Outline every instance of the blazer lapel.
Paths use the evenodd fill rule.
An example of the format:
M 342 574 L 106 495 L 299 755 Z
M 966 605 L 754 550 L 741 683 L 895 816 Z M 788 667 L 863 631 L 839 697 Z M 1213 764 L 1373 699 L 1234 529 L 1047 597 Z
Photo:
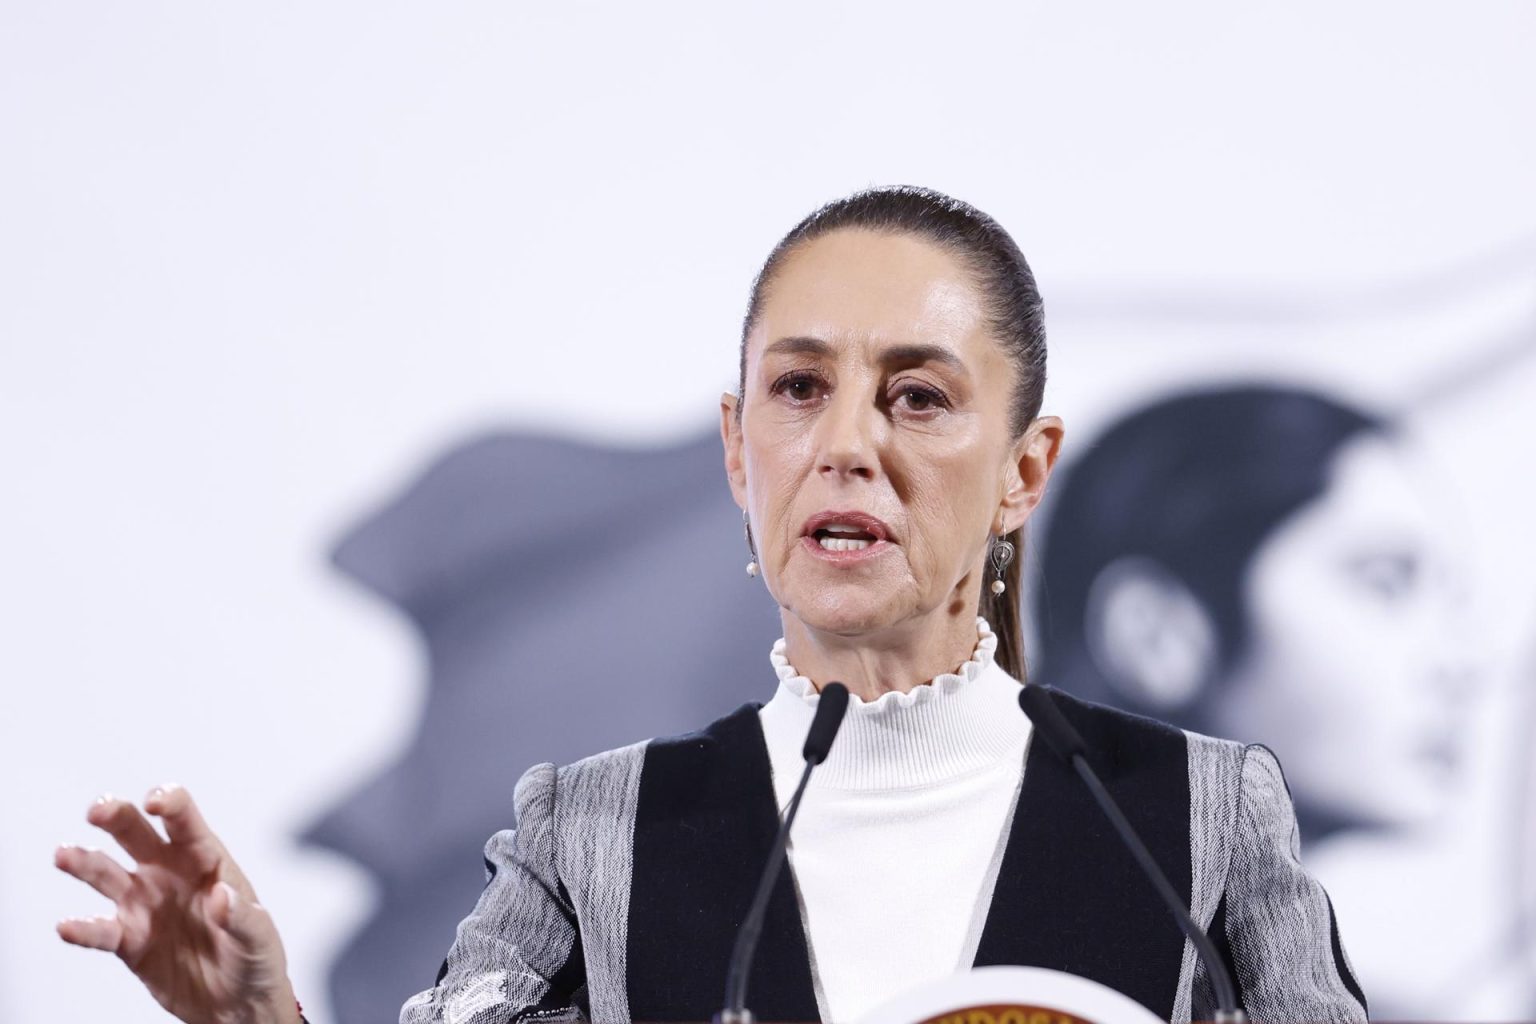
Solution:
M 1131 996 L 1165 1020 L 1172 1014 L 1183 954 L 1183 934 L 1121 843 L 1080 779 L 1040 742 L 1031 740 L 1025 759 L 1023 784 L 975 960 L 977 966 L 1011 964 L 1047 967 L 1091 978 Z M 1057 704 L 1088 741 L 1093 765 L 1187 904 L 1191 886 L 1187 752 L 1183 733 L 1160 724 L 1107 716 L 1092 706 L 1057 694 Z
M 626 970 L 631 1019 L 650 1021 L 707 1020 L 721 1008 L 730 955 L 776 833 L 778 820 L 768 757 L 755 705 L 749 703 L 701 732 L 648 744 L 640 785 L 634 839 Z M 808 952 L 791 875 L 786 863 L 773 890 L 748 987 L 748 1005 L 760 1020 L 807 1021 L 818 1019 Z

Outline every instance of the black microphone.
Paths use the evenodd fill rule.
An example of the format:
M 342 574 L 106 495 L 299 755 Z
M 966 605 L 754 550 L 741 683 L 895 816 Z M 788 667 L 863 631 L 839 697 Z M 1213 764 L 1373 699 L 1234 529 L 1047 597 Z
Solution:
M 841 682 L 830 682 L 821 690 L 816 710 L 803 749 L 806 765 L 796 789 L 785 811 L 749 911 L 738 932 L 729 967 L 724 1008 L 714 1018 L 715 1024 L 754 1024 L 755 1018 L 745 1006 L 748 977 L 769 900 L 778 874 L 786 855 L 788 836 L 812 771 L 826 759 L 848 706 L 849 692 Z
M 1248 1018 L 1238 1005 L 1231 977 L 1206 934 L 1198 927 L 1170 882 L 1087 760 L 1087 744 L 1066 718 L 1043 686 L 1026 684 L 1019 695 L 1020 706 L 1039 736 L 1054 753 L 1076 771 L 1113 827 L 1202 959 L 1215 989 L 1219 1008 L 1215 1016 L 1215 1024 L 1244 1024 Z

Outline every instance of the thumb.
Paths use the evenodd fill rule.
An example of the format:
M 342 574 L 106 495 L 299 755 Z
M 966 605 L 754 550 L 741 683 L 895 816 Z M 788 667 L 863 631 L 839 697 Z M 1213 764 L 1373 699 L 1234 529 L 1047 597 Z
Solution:
M 264 908 L 242 897 L 230 883 L 221 880 L 215 885 L 209 898 L 210 916 L 214 923 L 247 948 L 255 948 L 264 945 L 273 937 L 274 927 Z

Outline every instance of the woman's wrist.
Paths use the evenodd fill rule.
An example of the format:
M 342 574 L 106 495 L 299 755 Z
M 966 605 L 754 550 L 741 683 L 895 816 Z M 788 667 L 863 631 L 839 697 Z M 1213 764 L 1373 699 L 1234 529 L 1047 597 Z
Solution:
M 252 1024 L 308 1024 L 303 1015 L 302 1006 L 294 994 L 291 985 L 286 980 L 281 989 L 269 998 L 263 1000 L 252 1017 Z

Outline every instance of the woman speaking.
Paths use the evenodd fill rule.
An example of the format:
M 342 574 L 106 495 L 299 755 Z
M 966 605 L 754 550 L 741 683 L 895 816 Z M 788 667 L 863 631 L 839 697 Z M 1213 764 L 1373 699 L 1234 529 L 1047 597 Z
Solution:
M 1018 607 L 1021 529 L 1041 499 L 1063 440 L 1060 420 L 1040 414 L 1047 358 L 1040 297 L 1025 258 L 1001 226 L 975 208 L 927 189 L 872 189 L 822 207 L 795 227 L 768 256 L 751 293 L 742 335 L 740 388 L 720 404 L 726 478 L 744 517 L 746 574 L 764 584 L 780 608 L 784 635 L 770 653 L 778 683 L 766 705 L 748 705 L 696 733 L 609 751 L 568 766 L 536 765 L 516 785 L 517 828 L 496 833 L 486 846 L 488 881 L 432 985 L 402 1007 L 401 1024 L 485 1024 L 523 1020 L 706 1020 L 717 1008 L 733 940 L 801 770 L 800 748 L 825 684 L 840 680 L 853 695 L 845 720 L 805 799 L 784 873 L 772 891 L 752 979 L 752 1006 L 761 1019 L 849 1022 L 902 989 L 976 965 L 1031 964 L 1080 974 L 1116 988 L 1172 1022 L 1211 1014 L 1211 982 L 1184 936 L 1108 829 L 1077 777 L 1036 743 L 1017 703 L 1024 667 Z M 1273 755 L 1057 695 L 1056 703 L 1087 740 L 1095 766 L 1234 974 L 1241 1002 L 1255 1020 L 1363 1021 L 1366 1006 L 1346 962 L 1326 895 L 1298 863 L 1294 814 Z M 105 798 L 87 812 L 138 864 L 131 872 L 103 853 L 62 846 L 55 862 L 117 904 L 113 916 L 62 921 L 64 940 L 117 953 L 169 1011 L 191 1024 L 292 1024 L 300 1019 L 275 925 L 184 789 L 154 790 L 143 808 L 163 821 L 164 839 L 133 803 Z

